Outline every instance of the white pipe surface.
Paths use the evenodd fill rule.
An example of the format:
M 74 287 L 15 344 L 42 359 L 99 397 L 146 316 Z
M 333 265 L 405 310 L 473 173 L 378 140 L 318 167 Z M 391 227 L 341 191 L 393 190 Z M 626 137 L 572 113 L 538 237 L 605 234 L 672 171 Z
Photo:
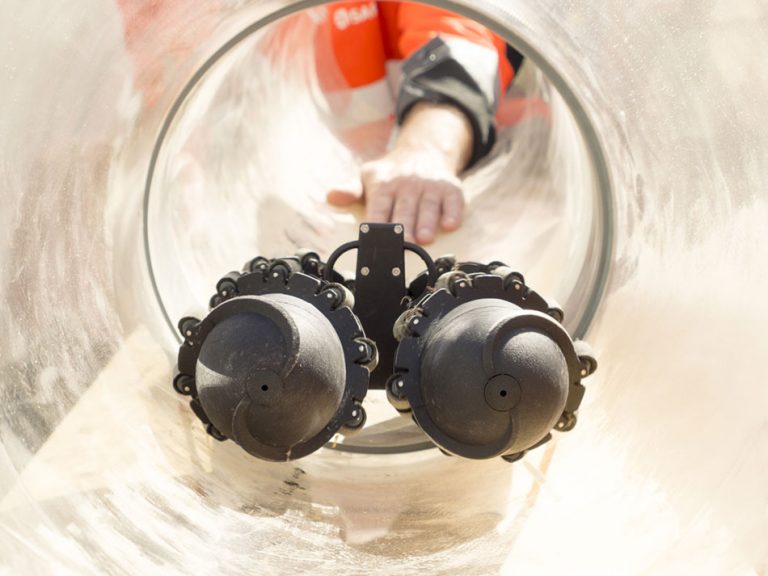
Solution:
M 297 25 L 267 59 L 272 19 L 311 3 L 219 0 L 203 3 L 168 1 L 142 12 L 137 4 L 96 0 L 76 6 L 18 0 L 0 7 L 0 290 L 5 306 L 0 329 L 0 574 L 563 574 L 765 574 L 768 570 L 768 339 L 768 237 L 768 65 L 768 13 L 763 0 L 565 3 L 554 0 L 500 0 L 435 2 L 474 16 L 505 35 L 529 57 L 516 89 L 527 98 L 546 101 L 551 119 L 531 117 L 504 130 L 495 153 L 465 179 L 470 202 L 463 230 L 440 239 L 431 251 L 477 260 L 502 260 L 522 271 L 535 290 L 563 301 L 571 331 L 583 332 L 600 357 L 575 429 L 514 463 L 447 458 L 436 450 L 401 451 L 424 438 L 371 392 L 371 431 L 339 443 L 364 449 L 394 447 L 395 454 L 346 452 L 329 447 L 294 463 L 257 462 L 231 442 L 213 442 L 170 384 L 177 342 L 166 321 L 204 307 L 218 277 L 254 255 L 278 256 L 309 245 L 324 254 L 354 236 L 361 212 L 331 209 L 323 200 L 327 187 L 355 179 L 357 161 L 383 149 L 390 126 L 361 144 L 318 100 L 307 28 Z M 128 27 L 130 10 L 142 26 Z

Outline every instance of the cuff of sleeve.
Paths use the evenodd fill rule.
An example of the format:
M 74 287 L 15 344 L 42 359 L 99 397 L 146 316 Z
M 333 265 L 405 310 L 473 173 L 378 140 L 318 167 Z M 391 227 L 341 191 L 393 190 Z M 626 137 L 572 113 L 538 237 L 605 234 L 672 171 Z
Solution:
M 490 152 L 496 140 L 495 119 L 498 88 L 498 57 L 482 47 L 474 46 L 468 50 L 458 42 L 446 41 L 437 36 L 412 56 L 403 66 L 403 78 L 397 101 L 397 122 L 401 125 L 410 110 L 417 102 L 425 101 L 453 105 L 463 112 L 469 121 L 473 132 L 473 149 L 467 169 Z M 478 56 L 485 61 L 472 68 L 472 63 L 478 64 Z M 493 72 L 488 74 L 491 64 Z

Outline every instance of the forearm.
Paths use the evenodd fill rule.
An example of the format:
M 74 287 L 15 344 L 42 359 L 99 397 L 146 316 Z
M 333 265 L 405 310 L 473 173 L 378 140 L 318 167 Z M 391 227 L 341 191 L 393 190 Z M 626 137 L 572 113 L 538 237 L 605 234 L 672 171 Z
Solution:
M 402 77 L 396 108 L 398 123 L 402 126 L 414 106 L 427 102 L 451 105 L 457 110 L 463 113 L 472 131 L 472 147 L 469 160 L 463 168 L 470 167 L 490 152 L 496 140 L 495 119 L 499 93 L 498 55 L 495 49 L 478 45 L 461 38 L 437 36 L 417 51 L 403 64 Z
M 466 115 L 453 105 L 423 101 L 412 106 L 402 123 L 393 148 L 397 152 L 408 153 L 409 151 L 434 154 L 437 160 L 445 162 L 446 167 L 457 176 L 465 169 L 470 160 L 473 149 L 473 129 Z

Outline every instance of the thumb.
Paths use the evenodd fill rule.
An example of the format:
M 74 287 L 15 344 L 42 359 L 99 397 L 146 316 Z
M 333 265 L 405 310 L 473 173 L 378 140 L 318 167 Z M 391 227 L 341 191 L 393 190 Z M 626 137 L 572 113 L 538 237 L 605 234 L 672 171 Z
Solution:
M 326 199 L 329 204 L 336 206 L 348 206 L 356 203 L 362 201 L 363 195 L 362 187 L 358 190 L 342 189 L 333 189 L 328 192 L 326 196 Z

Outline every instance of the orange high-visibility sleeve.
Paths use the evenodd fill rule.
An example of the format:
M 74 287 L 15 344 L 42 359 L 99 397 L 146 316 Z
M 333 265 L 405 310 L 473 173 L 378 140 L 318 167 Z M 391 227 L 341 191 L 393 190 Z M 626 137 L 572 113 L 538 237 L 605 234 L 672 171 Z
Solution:
M 349 88 L 356 88 L 368 85 L 384 78 L 386 74 L 386 58 L 380 28 L 377 1 L 357 1 L 335 2 L 328 5 L 328 20 L 327 24 L 330 28 L 330 39 L 335 60 Z
M 382 37 L 386 58 L 406 60 L 416 51 L 436 36 L 457 37 L 497 50 L 499 60 L 499 76 L 502 92 L 506 90 L 514 76 L 514 71 L 506 56 L 506 42 L 501 38 L 477 22 L 446 10 L 417 3 L 381 1 L 379 7 Z

